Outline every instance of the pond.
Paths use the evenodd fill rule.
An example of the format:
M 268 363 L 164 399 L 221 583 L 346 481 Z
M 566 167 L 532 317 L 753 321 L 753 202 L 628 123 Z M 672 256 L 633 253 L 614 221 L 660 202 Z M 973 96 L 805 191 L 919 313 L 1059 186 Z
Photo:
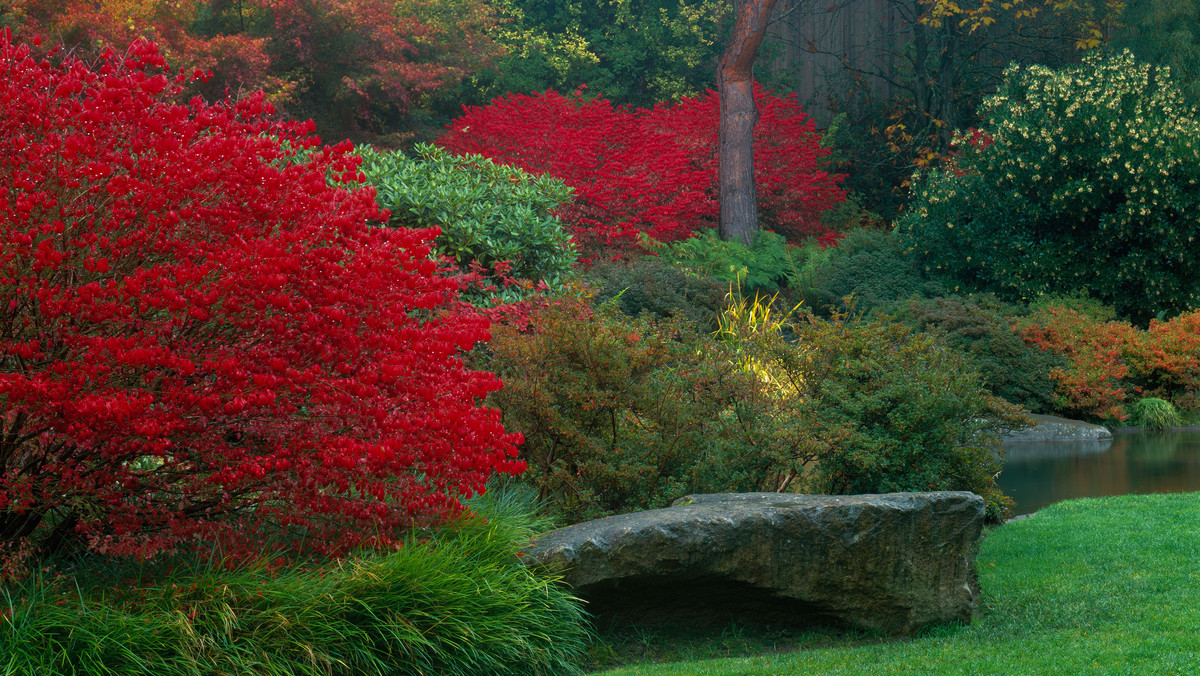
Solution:
M 1120 430 L 1114 433 L 1113 439 L 1099 442 L 1053 442 L 1004 444 L 1007 454 L 1003 470 L 997 479 L 998 486 L 1015 501 L 1013 516 L 1032 513 L 1047 505 L 1070 498 L 1118 495 L 1200 491 L 1200 428 L 1180 428 L 1161 432 L 1145 432 L 1138 430 Z

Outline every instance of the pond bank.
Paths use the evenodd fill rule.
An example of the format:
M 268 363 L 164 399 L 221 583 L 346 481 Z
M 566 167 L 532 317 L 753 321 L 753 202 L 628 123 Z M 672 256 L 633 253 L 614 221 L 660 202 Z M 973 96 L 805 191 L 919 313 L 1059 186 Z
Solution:
M 1144 431 L 1133 427 L 1115 430 L 1111 439 L 1092 441 L 1057 442 L 1008 442 L 1004 444 L 1006 456 L 1004 465 L 996 483 L 1004 493 L 1015 501 L 1014 516 L 1032 513 L 1048 505 L 1071 498 L 1140 494 L 1191 492 L 1200 490 L 1200 426 L 1160 431 Z

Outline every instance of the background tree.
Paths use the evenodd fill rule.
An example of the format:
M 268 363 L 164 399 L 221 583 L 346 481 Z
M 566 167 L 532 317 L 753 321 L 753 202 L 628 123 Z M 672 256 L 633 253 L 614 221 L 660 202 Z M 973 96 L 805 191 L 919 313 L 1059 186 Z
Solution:
M 758 119 L 754 95 L 753 66 L 776 0 L 735 0 L 735 23 L 717 68 L 717 84 L 720 102 L 719 139 L 718 143 L 720 210 L 719 232 L 722 239 L 740 240 L 748 246 L 759 228 L 754 170 L 754 127 Z
M 1127 48 L 1143 61 L 1170 67 L 1173 78 L 1192 106 L 1200 106 L 1200 4 L 1189 0 L 1126 0 L 1124 11 L 1114 31 L 1111 43 L 1114 48 Z
M 617 103 L 649 108 L 658 102 L 676 101 L 685 96 L 693 96 L 712 86 L 716 63 L 732 12 L 728 0 L 616 0 L 601 2 L 577 0 L 499 0 L 493 3 L 504 22 L 495 34 L 508 53 L 496 59 L 496 69 L 482 70 L 460 89 L 447 113 L 457 115 L 457 104 L 482 105 L 496 97 L 511 93 L 539 93 L 551 88 L 565 92 L 587 83 L 589 91 Z
M 160 42 L 165 54 L 179 67 L 214 71 L 212 80 L 191 86 L 209 100 L 262 90 L 281 112 L 294 119 L 313 119 L 326 137 L 361 139 L 391 133 L 393 143 L 414 135 L 437 92 L 453 89 L 463 78 L 488 65 L 501 49 L 490 36 L 498 20 L 485 0 L 185 0 L 174 2 L 145 0 L 16 0 L 8 17 L 28 34 L 41 34 L 48 46 L 61 45 L 79 54 L 97 55 L 109 47 L 120 50 L 136 37 Z
M 853 0 L 829 5 L 798 0 L 781 0 L 764 45 L 760 79 L 774 87 L 795 92 L 821 125 L 836 125 L 836 143 L 851 191 L 866 198 L 866 205 L 890 220 L 906 199 L 911 172 L 937 164 L 948 150 L 953 131 L 975 125 L 977 105 L 999 85 L 1004 67 L 1011 61 L 1057 67 L 1077 62 L 1082 53 L 1110 37 L 1120 9 L 1120 2 L 994 2 L 990 0 Z

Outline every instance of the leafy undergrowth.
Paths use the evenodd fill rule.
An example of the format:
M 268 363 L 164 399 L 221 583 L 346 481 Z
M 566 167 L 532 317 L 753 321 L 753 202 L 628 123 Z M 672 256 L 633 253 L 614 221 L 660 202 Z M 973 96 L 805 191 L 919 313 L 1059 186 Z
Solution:
M 797 642 L 793 652 L 724 659 L 686 658 L 694 661 L 653 665 L 644 663 L 606 672 L 605 676 L 765 676 L 779 674 L 1192 674 L 1200 667 L 1200 530 L 1200 493 L 1085 499 L 1065 502 L 1046 508 L 1033 517 L 1000 527 L 983 540 L 976 564 L 982 591 L 978 616 L 971 626 L 938 626 L 910 639 L 883 641 L 847 636 L 829 638 L 831 648 L 810 637 L 811 643 Z

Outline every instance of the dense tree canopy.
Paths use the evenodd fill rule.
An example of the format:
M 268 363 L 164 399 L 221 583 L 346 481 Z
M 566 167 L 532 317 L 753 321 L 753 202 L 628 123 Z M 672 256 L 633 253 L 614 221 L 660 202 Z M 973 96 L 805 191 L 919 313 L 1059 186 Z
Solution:
M 136 37 L 157 41 L 172 62 L 187 69 L 212 70 L 212 80 L 192 87 L 212 101 L 228 93 L 249 94 L 262 88 L 269 100 L 294 119 L 315 119 L 321 132 L 335 138 L 360 137 L 367 133 L 405 132 L 436 92 L 453 88 L 465 77 L 490 63 L 501 50 L 491 37 L 498 18 L 485 0 L 180 0 L 176 3 L 148 0 L 16 0 L 8 17 L 28 34 L 40 34 L 49 46 L 60 44 L 77 53 L 95 55 L 109 47 L 120 50 Z
M 716 60 L 722 50 L 729 24 L 731 4 L 725 0 L 616 0 L 609 2 L 573 0 L 504 0 L 494 3 L 501 15 L 512 19 L 501 28 L 499 41 L 508 48 L 508 54 L 497 60 L 498 71 L 484 71 L 460 93 L 461 104 L 478 105 L 508 93 L 536 93 L 552 88 L 562 91 L 587 83 L 590 90 L 616 103 L 649 108 L 659 101 L 674 101 L 710 88 L 714 82 Z

